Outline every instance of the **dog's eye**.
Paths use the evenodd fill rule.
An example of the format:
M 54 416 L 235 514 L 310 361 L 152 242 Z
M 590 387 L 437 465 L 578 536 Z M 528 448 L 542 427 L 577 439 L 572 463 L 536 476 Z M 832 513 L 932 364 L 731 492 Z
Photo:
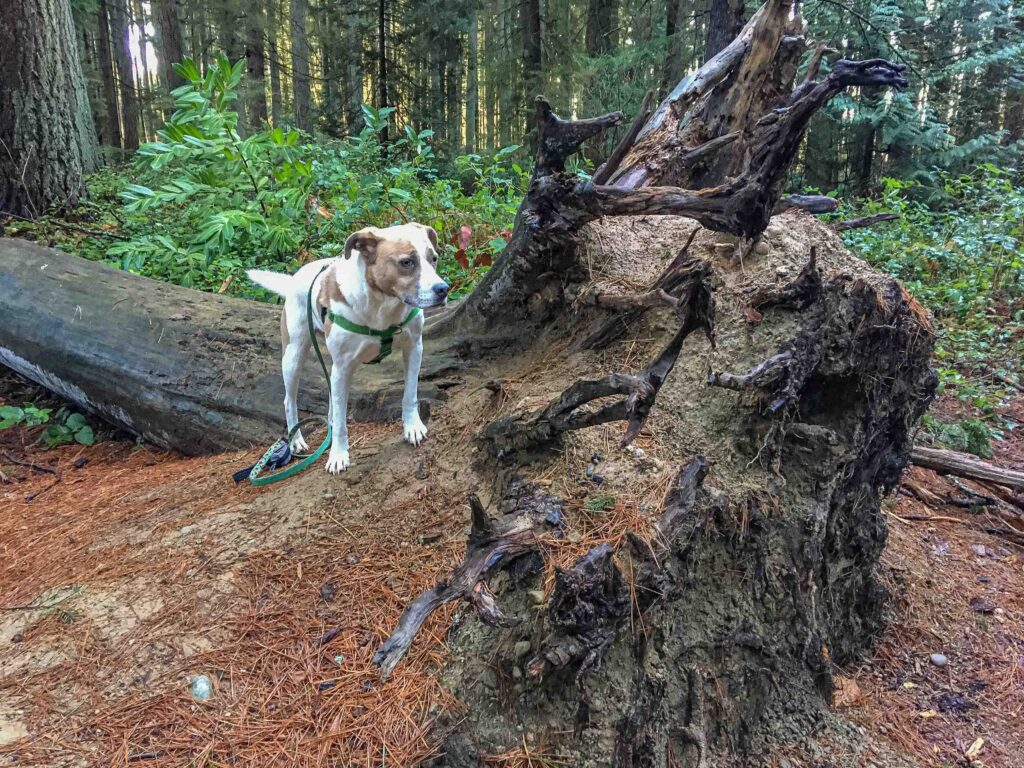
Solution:
M 399 265 L 401 269 L 407 270 L 411 270 L 415 268 L 416 264 L 416 260 L 411 257 L 404 257 L 399 261 Z

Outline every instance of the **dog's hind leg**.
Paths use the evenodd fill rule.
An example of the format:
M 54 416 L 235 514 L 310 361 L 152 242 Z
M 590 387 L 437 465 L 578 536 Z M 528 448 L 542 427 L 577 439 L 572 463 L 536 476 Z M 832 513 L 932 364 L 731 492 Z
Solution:
M 299 417 L 297 401 L 301 370 L 311 346 L 308 331 L 304 325 L 306 313 L 288 303 L 282 316 L 282 337 L 286 342 L 283 349 L 282 360 L 282 370 L 285 392 L 284 402 L 287 427 L 289 432 L 299 423 Z M 297 430 L 291 440 L 290 447 L 293 452 L 303 452 L 308 450 L 308 446 L 302 434 L 301 430 Z

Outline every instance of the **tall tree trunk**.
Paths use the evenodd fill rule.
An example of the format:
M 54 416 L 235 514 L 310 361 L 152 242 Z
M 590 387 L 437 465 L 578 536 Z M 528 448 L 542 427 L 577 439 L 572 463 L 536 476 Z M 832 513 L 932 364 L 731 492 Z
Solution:
M 129 43 L 129 29 L 127 7 L 127 0 L 105 0 L 107 4 L 120 99 L 123 147 L 127 150 L 136 150 L 139 145 L 139 136 L 140 104 Z
M 704 61 L 707 61 L 724 48 L 737 36 L 743 26 L 744 0 L 711 0 L 709 11 Z
M 310 48 L 307 33 L 307 13 L 306 0 L 291 0 L 290 10 L 291 18 L 291 46 L 293 110 L 295 125 L 303 131 L 313 131 L 313 118 L 310 70 Z
M 157 35 L 156 48 L 158 57 L 160 78 L 169 92 L 185 84 L 185 80 L 173 69 L 173 64 L 182 62 L 184 55 L 184 49 L 180 0 L 154 0 L 151 4 L 154 15 L 153 20 Z
M 95 131 L 80 60 L 69 0 L 22 0 L 3 4 L 0 12 L 0 138 L 0 211 L 34 218 L 52 205 L 74 206 L 85 193 L 83 174 L 95 169 L 99 161 Z
M 278 46 L 278 37 L 279 33 L 277 8 L 279 0 L 267 0 L 266 10 L 267 26 L 267 40 L 271 87 L 271 121 L 276 126 L 280 126 L 283 114 L 283 99 L 281 78 L 280 53 Z
M 617 11 L 616 0 L 588 0 L 585 41 L 587 56 L 596 57 L 613 50 L 617 42 Z
M 465 129 L 466 133 L 465 144 L 466 151 L 471 153 L 477 150 L 478 137 L 479 89 L 478 61 L 479 53 L 479 15 L 475 5 L 471 9 L 470 24 L 468 34 L 468 46 L 466 70 L 466 104 Z
M 377 11 L 377 103 L 379 109 L 390 105 L 388 66 L 387 53 L 387 0 L 378 0 Z M 386 125 L 381 133 L 383 141 L 388 141 L 388 131 Z
M 679 27 L 680 23 L 681 0 L 666 0 L 666 23 L 665 32 L 668 43 L 668 49 L 663 72 L 662 91 L 666 91 L 681 78 L 684 68 L 682 53 L 682 35 Z
M 259 129 L 268 121 L 265 74 L 266 66 L 265 43 L 265 24 L 262 9 L 258 6 L 250 9 L 247 15 L 248 29 L 245 46 L 246 78 L 243 91 L 246 95 L 246 113 L 251 127 L 255 130 Z
M 461 125 L 462 115 L 460 99 L 461 53 L 461 41 L 456 34 L 449 32 L 446 39 L 445 56 L 446 63 L 445 72 L 446 133 L 447 137 L 449 154 L 453 155 L 457 153 L 461 143 Z
M 539 79 L 542 67 L 542 50 L 540 0 L 520 0 L 519 6 L 522 43 L 522 58 L 525 83 L 532 84 L 536 83 Z
M 342 123 L 339 102 L 338 77 L 338 41 L 336 35 L 336 27 L 333 23 L 333 12 L 329 11 L 317 16 L 317 29 L 320 48 L 321 78 L 323 85 L 324 100 L 321 115 L 321 122 L 325 132 L 332 136 L 340 136 Z
M 348 0 L 347 25 L 347 47 L 348 51 L 347 64 L 347 128 L 350 133 L 355 133 L 363 122 L 362 105 L 364 101 L 363 45 L 362 26 L 362 20 L 360 16 L 358 0 Z
M 122 144 L 118 96 L 111 45 L 109 23 L 108 0 L 97 0 L 97 23 L 98 35 L 97 42 L 100 76 L 102 81 L 105 121 L 102 131 L 103 144 L 120 149 Z

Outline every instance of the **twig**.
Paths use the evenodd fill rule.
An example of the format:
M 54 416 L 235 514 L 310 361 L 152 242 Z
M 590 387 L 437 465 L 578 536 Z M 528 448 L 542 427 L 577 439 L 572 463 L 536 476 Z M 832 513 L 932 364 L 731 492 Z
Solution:
M 872 215 L 843 221 L 835 224 L 833 228 L 836 232 L 840 232 L 852 229 L 873 226 L 874 224 L 889 221 L 898 220 L 900 215 L 893 213 L 880 213 Z
M 646 123 L 652 111 L 652 104 L 655 94 L 654 89 L 649 89 L 646 93 L 642 102 L 637 116 L 627 132 L 613 150 L 603 165 L 597 170 L 592 178 L 593 184 L 604 184 L 608 182 L 618 169 L 622 161 L 634 144 L 640 131 Z
M 62 477 L 60 470 L 56 468 L 48 466 L 25 460 L 18 459 L 5 451 L 0 451 L 0 456 L 10 462 L 19 465 L 29 467 L 38 471 L 49 473 L 55 476 L 55 480 L 51 484 L 37 492 L 24 497 L 26 501 L 32 501 L 43 493 L 49 490 L 61 481 Z
M 43 223 L 71 231 L 96 237 L 104 237 L 117 240 L 128 241 L 130 238 L 126 236 L 100 230 L 95 230 L 60 221 L 53 219 L 46 219 Z M 3 210 L 0 215 L 6 216 L 10 218 L 29 223 L 39 223 L 35 220 L 4 211 Z

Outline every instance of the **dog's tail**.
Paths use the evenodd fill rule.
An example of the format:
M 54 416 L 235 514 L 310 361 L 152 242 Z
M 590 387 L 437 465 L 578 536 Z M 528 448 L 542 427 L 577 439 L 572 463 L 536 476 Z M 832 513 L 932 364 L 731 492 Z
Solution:
M 250 269 L 246 273 L 251 280 L 264 288 L 273 292 L 283 297 L 288 297 L 293 290 L 293 276 L 264 270 Z

